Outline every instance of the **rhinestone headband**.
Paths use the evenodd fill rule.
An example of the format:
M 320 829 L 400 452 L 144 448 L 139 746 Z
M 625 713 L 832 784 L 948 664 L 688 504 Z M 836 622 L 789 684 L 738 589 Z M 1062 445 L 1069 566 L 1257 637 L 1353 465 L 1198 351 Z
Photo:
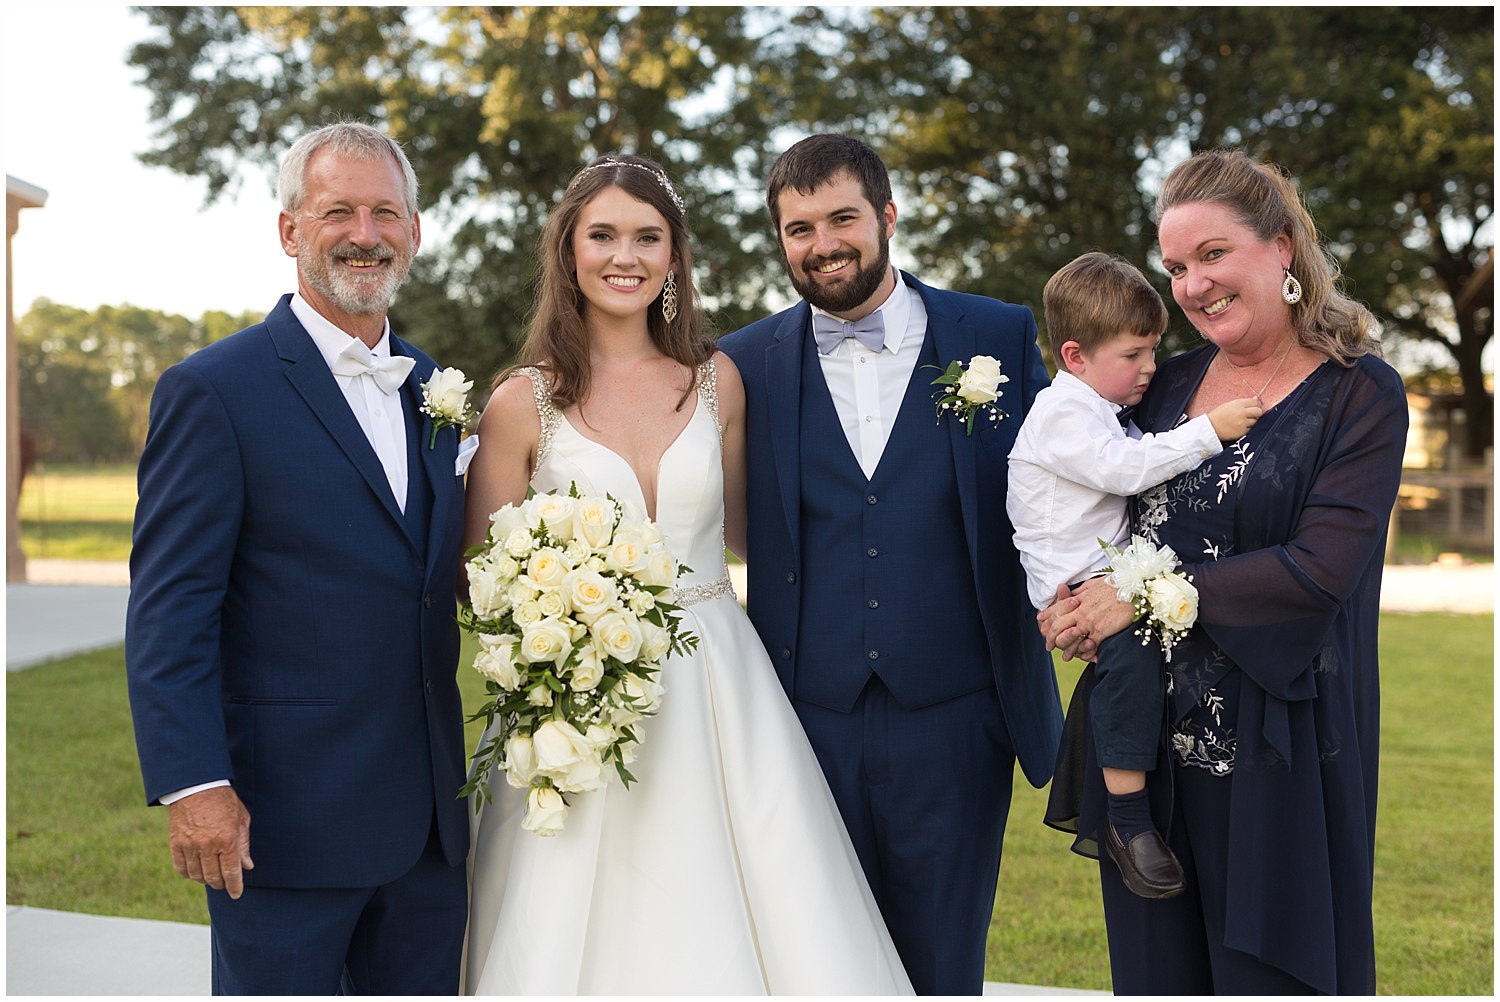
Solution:
M 685 216 L 686 212 L 684 202 L 663 171 L 641 164 L 616 160 L 610 156 L 584 168 L 574 177 L 574 184 L 585 175 L 594 170 L 607 167 L 628 167 L 641 170 L 649 174 L 665 189 L 674 205 Z

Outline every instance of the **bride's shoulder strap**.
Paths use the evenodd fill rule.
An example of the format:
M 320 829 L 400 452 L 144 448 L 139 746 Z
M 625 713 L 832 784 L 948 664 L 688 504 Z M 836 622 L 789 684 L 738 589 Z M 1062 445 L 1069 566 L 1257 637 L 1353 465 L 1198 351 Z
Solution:
M 720 417 L 716 367 L 712 356 L 698 366 L 696 377 L 698 394 L 713 420 L 722 440 L 723 431 Z
M 511 376 L 524 375 L 530 380 L 541 428 L 536 450 L 536 463 L 539 467 L 550 450 L 554 436 L 561 419 L 561 414 L 552 402 L 549 380 L 543 371 L 535 366 L 524 366 L 513 370 Z

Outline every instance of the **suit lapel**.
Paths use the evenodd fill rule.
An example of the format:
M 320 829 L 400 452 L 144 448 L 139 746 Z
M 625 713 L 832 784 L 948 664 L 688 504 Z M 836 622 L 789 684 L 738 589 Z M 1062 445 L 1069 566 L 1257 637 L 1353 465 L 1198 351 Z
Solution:
M 766 351 L 767 379 L 772 452 L 794 560 L 800 562 L 801 461 L 800 456 L 800 437 L 802 381 L 801 376 L 803 343 L 810 326 L 811 308 L 804 302 L 787 312 L 771 346 Z
M 402 515 L 380 462 L 316 346 L 284 301 L 267 317 L 267 327 L 280 357 L 289 364 L 285 376 L 373 492 L 394 521 L 401 526 Z
M 416 362 L 402 389 L 408 411 L 416 420 L 418 433 L 415 445 L 421 458 L 419 463 L 433 498 L 427 538 L 426 570 L 429 580 L 439 555 L 445 551 L 444 529 L 454 523 L 454 506 L 461 503 L 462 495 L 453 489 L 456 451 L 447 445 L 452 437 L 446 429 L 438 433 L 436 445 L 429 449 L 428 444 L 432 439 L 432 419 L 421 411 L 423 401 L 422 386 L 437 368 L 420 357 L 404 342 L 392 335 L 392 352 L 416 358 Z
M 954 360 L 967 361 L 977 353 L 977 334 L 972 325 L 963 322 L 961 310 L 950 311 L 947 300 L 909 276 L 904 276 L 916 293 L 920 295 L 928 313 L 928 334 L 936 350 L 938 367 L 945 368 Z M 978 524 L 980 509 L 977 484 L 977 440 L 983 431 L 977 422 L 973 435 L 966 434 L 964 421 L 946 415 L 943 419 L 949 435 L 966 536 L 971 557 L 977 567 Z

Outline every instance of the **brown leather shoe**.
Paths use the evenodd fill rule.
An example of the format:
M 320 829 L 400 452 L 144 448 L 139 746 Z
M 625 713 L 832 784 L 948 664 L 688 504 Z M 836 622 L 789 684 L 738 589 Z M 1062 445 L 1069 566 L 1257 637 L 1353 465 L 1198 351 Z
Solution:
M 1104 843 L 1110 857 L 1118 867 L 1126 887 L 1137 895 L 1149 899 L 1169 898 L 1181 893 L 1185 886 L 1184 874 L 1178 861 L 1159 833 L 1151 829 L 1136 836 L 1127 844 L 1122 841 L 1112 821 L 1107 820 Z

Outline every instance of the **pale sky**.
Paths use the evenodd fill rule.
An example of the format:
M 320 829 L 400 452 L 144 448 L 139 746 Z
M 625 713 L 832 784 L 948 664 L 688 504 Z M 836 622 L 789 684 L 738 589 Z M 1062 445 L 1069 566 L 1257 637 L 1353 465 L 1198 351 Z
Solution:
M 268 173 L 256 168 L 246 175 L 236 195 L 204 209 L 204 183 L 161 168 L 145 168 L 136 157 L 152 145 L 147 90 L 136 82 L 142 72 L 125 64 L 130 47 L 150 33 L 146 19 L 123 3 L 9 2 L 0 7 L 0 78 L 3 82 L 3 156 L 5 173 L 48 192 L 45 208 L 22 210 L 13 244 L 14 309 L 19 319 L 39 296 L 79 308 L 129 304 L 197 318 L 207 310 L 268 312 L 281 294 L 295 289 L 295 262 L 281 251 L 276 232 L 277 208 Z

